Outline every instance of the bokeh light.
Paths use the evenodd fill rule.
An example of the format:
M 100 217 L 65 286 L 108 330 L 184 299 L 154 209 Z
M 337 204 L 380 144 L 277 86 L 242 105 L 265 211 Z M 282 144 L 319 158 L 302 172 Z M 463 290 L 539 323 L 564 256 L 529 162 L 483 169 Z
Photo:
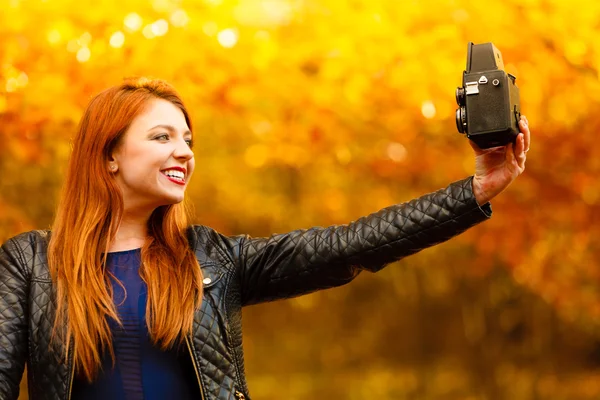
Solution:
M 600 340 L 600 147 L 597 140 L 600 127 L 600 2 L 588 0 L 489 0 L 429 0 L 406 2 L 391 0 L 158 0 L 104 1 L 87 8 L 72 0 L 5 0 L 0 7 L 0 242 L 22 231 L 50 227 L 77 125 L 91 96 L 131 75 L 163 78 L 178 88 L 190 111 L 194 129 L 197 173 L 187 190 L 196 211 L 195 223 L 207 224 L 225 234 L 265 235 L 315 226 L 341 225 L 394 203 L 405 202 L 475 173 L 475 161 L 467 139 L 455 129 L 455 93 L 465 67 L 467 42 L 493 42 L 503 54 L 506 71 L 517 76 L 523 114 L 528 116 L 534 136 L 524 175 L 493 201 L 492 219 L 452 240 L 393 264 L 376 274 L 363 274 L 346 287 L 244 310 L 246 360 L 250 389 L 255 398 L 269 400 L 284 397 L 300 399 L 441 399 L 600 399 L 598 344 Z

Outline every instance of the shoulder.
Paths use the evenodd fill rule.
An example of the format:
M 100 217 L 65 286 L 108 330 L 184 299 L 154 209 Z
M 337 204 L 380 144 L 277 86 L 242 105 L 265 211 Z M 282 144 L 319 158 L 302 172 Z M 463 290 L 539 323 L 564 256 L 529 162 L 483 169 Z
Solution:
M 30 275 L 33 269 L 35 264 L 46 264 L 46 258 L 47 248 L 50 236 L 50 230 L 35 230 L 24 232 L 10 238 L 3 243 L 0 247 L 0 263 L 4 266 L 11 265 L 19 270 L 22 274 Z
M 51 233 L 51 230 L 33 230 L 31 231 L 23 232 L 6 240 L 1 246 L 3 250 L 7 252 L 22 251 L 26 251 L 29 249 L 47 248 Z
M 193 249 L 200 264 L 212 264 L 212 263 L 230 268 L 234 268 L 239 255 L 241 244 L 245 236 L 228 236 L 220 233 L 216 230 L 210 227 L 203 225 L 190 225 L 188 228 L 188 238 L 191 248 Z

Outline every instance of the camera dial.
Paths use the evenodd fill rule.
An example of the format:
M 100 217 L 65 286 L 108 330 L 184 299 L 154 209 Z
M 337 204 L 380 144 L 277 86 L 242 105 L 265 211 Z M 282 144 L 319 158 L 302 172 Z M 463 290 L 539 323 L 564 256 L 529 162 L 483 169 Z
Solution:
M 462 106 L 456 110 L 456 122 L 457 130 L 461 133 L 465 134 L 467 130 L 466 111 L 466 107 Z
M 466 104 L 465 97 L 465 89 L 462 87 L 458 87 L 456 90 L 455 95 L 456 101 L 459 106 L 463 106 Z

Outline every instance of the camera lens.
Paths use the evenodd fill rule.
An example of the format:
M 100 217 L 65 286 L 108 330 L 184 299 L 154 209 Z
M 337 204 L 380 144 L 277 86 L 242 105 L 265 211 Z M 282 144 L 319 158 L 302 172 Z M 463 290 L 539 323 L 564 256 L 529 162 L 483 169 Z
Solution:
M 460 106 L 464 106 L 465 104 L 465 89 L 462 87 L 458 87 L 456 90 L 455 95 L 457 104 Z
M 460 107 L 460 108 L 456 110 L 456 122 L 457 130 L 461 133 L 465 133 L 466 131 L 467 126 L 466 117 L 466 108 L 464 107 Z

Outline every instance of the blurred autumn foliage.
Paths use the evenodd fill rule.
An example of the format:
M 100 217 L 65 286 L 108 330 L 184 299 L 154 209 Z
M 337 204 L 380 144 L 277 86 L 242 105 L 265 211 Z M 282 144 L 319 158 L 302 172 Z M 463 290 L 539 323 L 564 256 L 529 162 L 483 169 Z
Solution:
M 494 218 L 446 244 L 432 248 L 345 287 L 245 310 L 245 348 L 250 388 L 256 399 L 600 399 L 600 146 L 600 2 L 593 0 L 421 0 L 77 0 L 0 0 L 0 242 L 24 230 L 49 227 L 70 150 L 69 140 L 90 96 L 128 76 L 143 75 L 167 79 L 180 91 L 193 115 L 198 170 L 188 192 L 196 208 L 196 221 L 228 233 L 263 235 L 304 227 L 344 223 L 393 203 L 405 201 L 473 173 L 473 157 L 465 138 L 456 133 L 454 89 L 459 86 L 466 59 L 466 42 L 493 42 L 503 53 L 506 70 L 517 76 L 523 112 L 529 119 L 533 137 L 525 174 L 493 203 Z

